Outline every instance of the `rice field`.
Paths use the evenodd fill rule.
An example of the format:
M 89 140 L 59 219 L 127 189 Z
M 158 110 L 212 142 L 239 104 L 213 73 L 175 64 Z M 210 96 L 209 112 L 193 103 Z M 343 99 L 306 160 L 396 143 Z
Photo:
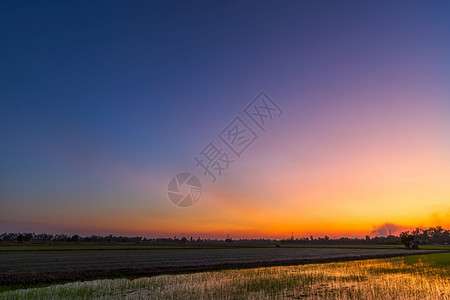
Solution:
M 0 291 L 13 289 L 20 285 L 28 287 L 35 285 L 52 284 L 110 278 L 135 278 L 184 272 L 194 272 L 241 268 L 250 268 L 325 262 L 333 262 L 339 260 L 349 260 L 375 258 L 382 258 L 415 254 L 435 253 L 443 250 L 410 250 L 406 249 L 336 248 L 315 248 L 275 247 L 270 248 L 214 248 L 159 249 L 159 248 L 121 250 L 117 249 L 84 249 L 41 251 L 0 251 Z
M 127 279 L 101 280 L 78 282 L 52 286 L 4 292 L 0 294 L 0 299 L 107 299 L 111 298 L 132 299 L 440 299 L 445 300 L 450 298 L 450 253 L 440 253 L 427 255 L 317 264 L 257 268 L 172 275 L 162 275 L 131 280 Z

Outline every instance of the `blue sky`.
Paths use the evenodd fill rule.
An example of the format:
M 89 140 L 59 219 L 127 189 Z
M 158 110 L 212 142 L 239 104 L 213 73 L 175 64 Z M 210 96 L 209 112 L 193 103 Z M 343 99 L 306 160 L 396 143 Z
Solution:
M 1 67 L 0 72 L 0 175 L 1 219 L 26 222 L 47 222 L 62 226 L 76 227 L 73 222 L 65 223 L 75 211 L 92 223 L 92 232 L 108 229 L 109 222 L 93 222 L 94 215 L 107 211 L 112 215 L 123 213 L 131 219 L 136 210 L 145 211 L 149 217 L 162 214 L 174 219 L 180 218 L 164 197 L 165 185 L 173 173 L 193 167 L 192 157 L 224 128 L 260 90 L 264 90 L 282 105 L 287 114 L 251 157 L 247 157 L 226 180 L 233 183 L 234 177 L 245 178 L 252 168 L 263 168 L 256 158 L 278 166 L 280 154 L 261 146 L 274 143 L 294 157 L 312 144 L 321 142 L 317 136 L 335 123 L 346 134 L 360 121 L 393 110 L 392 120 L 411 120 L 419 112 L 431 111 L 417 127 L 428 130 L 425 136 L 435 135 L 444 149 L 449 145 L 445 132 L 437 133 L 429 128 L 429 120 L 436 120 L 441 128 L 447 128 L 449 58 L 449 5 L 443 1 L 349 1 L 345 2 L 323 1 L 191 1 L 98 1 L 62 2 L 5 1 L 0 4 Z M 370 127 L 383 128 L 383 120 L 377 118 Z M 200 206 L 198 214 L 200 221 L 209 210 Z M 163 226 L 154 223 L 143 226 L 142 231 Z M 401 106 L 411 113 L 403 116 Z M 127 230 L 138 232 L 137 225 Z

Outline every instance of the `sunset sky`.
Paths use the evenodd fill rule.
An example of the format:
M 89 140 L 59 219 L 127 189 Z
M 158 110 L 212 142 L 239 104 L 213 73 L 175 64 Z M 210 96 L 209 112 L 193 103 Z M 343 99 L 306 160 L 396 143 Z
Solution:
M 327 235 L 331 237 L 380 235 L 420 226 L 450 226 L 450 3 L 443 1 L 180 1 L 45 1 L 1 1 L 0 9 L 0 233 L 22 231 L 59 233 L 140 235 L 148 237 L 197 236 L 205 238 L 225 238 L 228 233 L 234 238 L 258 237 L 279 238 Z M 259 136 L 239 158 L 221 145 L 235 161 L 214 183 L 195 164 L 194 157 L 213 140 L 220 146 L 218 135 L 237 116 L 241 117 Z M 194 206 L 178 208 L 168 200 L 167 187 L 172 176 L 188 171 L 202 180 L 202 196 Z M 245 116 L 244 109 L 262 90 L 285 112 L 268 123 L 265 133 Z

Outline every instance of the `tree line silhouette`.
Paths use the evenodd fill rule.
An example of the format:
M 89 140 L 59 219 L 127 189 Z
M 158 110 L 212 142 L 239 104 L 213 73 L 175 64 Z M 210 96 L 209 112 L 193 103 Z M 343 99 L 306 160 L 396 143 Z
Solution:
M 278 240 L 274 239 L 244 239 L 234 240 L 228 237 L 225 239 L 206 239 L 190 237 L 149 238 L 141 237 L 113 236 L 115 235 L 102 236 L 94 235 L 88 236 L 57 234 L 56 235 L 43 233 L 39 234 L 33 233 L 6 233 L 0 234 L 0 242 L 19 243 L 25 243 L 73 242 L 82 243 L 86 242 L 109 243 L 113 242 L 116 243 L 218 243 L 222 242 L 227 243 L 231 242 L 238 243 L 279 243 L 302 244 L 335 244 L 339 245 L 352 244 L 367 244 L 382 245 L 403 244 L 409 248 L 414 248 L 418 245 L 429 245 L 436 244 L 443 245 L 450 244 L 450 230 L 438 226 L 425 229 L 417 228 L 415 230 L 402 232 L 398 236 L 394 235 L 389 235 L 384 237 L 346 238 L 348 237 L 334 238 L 330 238 L 327 236 L 314 238 L 313 236 L 300 238 L 294 238 L 292 234 L 290 238 Z

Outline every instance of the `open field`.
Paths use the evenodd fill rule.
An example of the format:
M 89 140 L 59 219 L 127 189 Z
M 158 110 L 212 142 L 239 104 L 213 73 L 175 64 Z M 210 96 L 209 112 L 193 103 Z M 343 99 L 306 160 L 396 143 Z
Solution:
M 228 248 L 272 248 L 276 245 L 272 243 L 183 243 L 154 243 L 145 244 L 127 243 L 67 243 L 31 243 L 19 244 L 15 243 L 3 244 L 0 243 L 0 252 L 5 251 L 58 251 L 97 250 L 134 250 L 139 249 L 143 250 L 150 249 L 205 249 Z M 391 249 L 393 248 L 404 249 L 404 245 L 379 245 L 367 244 L 355 245 L 351 244 L 347 245 L 334 244 L 301 244 L 281 243 L 282 248 L 345 248 L 368 249 Z M 420 249 L 429 250 L 450 250 L 450 245 L 420 245 Z
M 301 264 L 308 263 L 369 258 L 381 258 L 416 254 L 431 253 L 435 250 L 381 249 L 339 248 L 312 248 L 296 247 L 234 248 L 159 248 L 133 249 L 87 249 L 43 251 L 0 251 L 0 285 L 3 289 L 20 285 L 30 285 L 102 278 L 149 276 L 171 273 L 190 272 L 234 268 Z
M 86 281 L 46 287 L 12 291 L 0 293 L 0 298 L 10 299 L 25 298 L 103 298 L 148 299 L 369 299 L 450 299 L 450 253 L 434 254 L 391 258 L 290 266 L 267 267 L 237 270 L 229 270 L 149 277 L 131 280 L 125 279 Z

